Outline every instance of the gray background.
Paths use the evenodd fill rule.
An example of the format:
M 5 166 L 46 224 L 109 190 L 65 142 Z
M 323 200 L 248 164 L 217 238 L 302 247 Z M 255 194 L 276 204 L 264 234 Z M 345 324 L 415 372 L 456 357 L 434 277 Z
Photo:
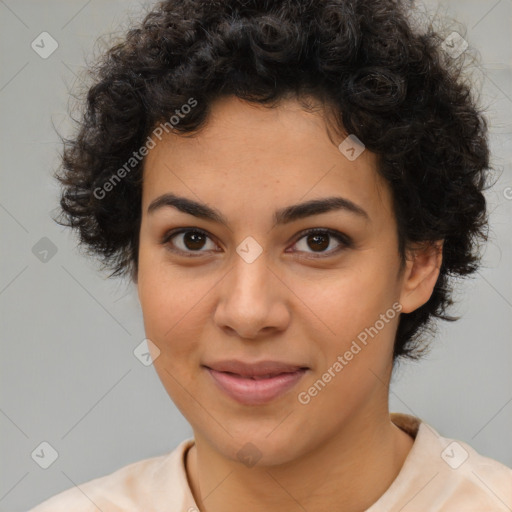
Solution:
M 151 366 L 145 367 L 132 353 L 145 337 L 135 289 L 120 280 L 109 280 L 98 272 L 94 262 L 78 255 L 74 236 L 49 218 L 57 204 L 58 188 L 49 176 L 58 164 L 60 145 L 52 124 L 62 133 L 68 134 L 69 89 L 75 87 L 86 58 L 98 50 L 97 37 L 121 29 L 141 11 L 141 2 L 116 0 L 30 1 L 0 0 L 0 123 L 1 172 L 0 219 L 2 229 L 0 291 L 2 334 L 0 425 L 2 470 L 0 485 L 0 511 L 22 511 L 67 488 L 111 472 L 131 462 L 170 451 L 193 432 L 168 397 Z M 511 52 L 512 0 L 452 0 L 438 3 L 455 21 L 447 28 L 460 31 L 457 20 L 467 27 L 468 54 L 478 48 L 484 67 L 473 78 L 483 86 L 482 99 L 491 124 L 493 164 L 501 174 L 494 188 L 487 195 L 491 208 L 491 240 L 486 250 L 485 264 L 475 279 L 460 287 L 458 312 L 464 315 L 458 323 L 441 326 L 432 354 L 420 363 L 403 365 L 396 372 L 391 392 L 391 410 L 416 414 L 446 436 L 468 442 L 478 451 L 512 467 L 512 342 L 511 238 L 512 188 L 512 81 Z M 45 471 L 35 463 L 30 454 L 45 440 L 58 451 L 58 459 Z M 31 47 L 32 41 L 45 30 L 60 44 L 53 54 L 44 60 Z M 58 251 L 44 263 L 32 252 L 48 243 L 47 237 Z

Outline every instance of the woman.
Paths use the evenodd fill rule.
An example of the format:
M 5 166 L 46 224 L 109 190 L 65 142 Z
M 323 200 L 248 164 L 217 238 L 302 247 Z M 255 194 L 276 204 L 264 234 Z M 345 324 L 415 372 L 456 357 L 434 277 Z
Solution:
M 53 497 L 32 511 L 185 511 L 230 512 L 235 510 L 452 511 L 510 510 L 512 506 L 512 470 L 474 451 L 465 443 L 444 438 L 418 417 L 389 413 L 388 397 L 392 366 L 401 358 L 418 358 L 427 348 L 421 336 L 435 318 L 449 319 L 453 276 L 468 276 L 479 267 L 478 243 L 484 240 L 487 219 L 484 195 L 489 161 L 486 124 L 460 74 L 456 51 L 464 46 L 458 33 L 445 40 L 432 29 L 416 29 L 404 1 L 208 1 L 160 2 L 142 23 L 105 54 L 87 98 L 87 109 L 75 139 L 67 141 L 59 180 L 63 186 L 61 223 L 77 229 L 83 243 L 117 275 L 129 275 L 138 289 L 150 355 L 165 389 L 193 428 L 194 437 L 184 441 L 171 453 L 137 462 Z

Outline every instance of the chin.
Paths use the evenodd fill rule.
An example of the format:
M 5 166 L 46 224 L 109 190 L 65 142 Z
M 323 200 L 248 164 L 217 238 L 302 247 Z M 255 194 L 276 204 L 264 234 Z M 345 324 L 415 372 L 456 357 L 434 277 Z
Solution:
M 245 424 L 236 429 L 231 425 L 229 431 L 231 436 L 226 434 L 219 438 L 206 435 L 212 447 L 225 458 L 241 463 L 249 468 L 255 465 L 268 467 L 282 465 L 291 462 L 306 452 L 305 442 L 308 438 L 288 426 L 279 431 L 283 424 L 276 428 L 277 423 L 273 422 L 274 427 L 268 428 L 268 422 L 264 422 L 264 428 L 261 423 L 249 427 Z

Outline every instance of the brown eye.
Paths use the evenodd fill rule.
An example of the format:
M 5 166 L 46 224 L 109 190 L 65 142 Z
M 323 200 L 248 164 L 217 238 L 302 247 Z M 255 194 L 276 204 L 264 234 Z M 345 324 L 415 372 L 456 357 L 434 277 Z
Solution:
M 200 230 L 194 229 L 183 229 L 165 234 L 162 244 L 168 246 L 170 250 L 188 255 L 195 255 L 192 253 L 198 253 L 199 256 L 201 253 L 216 249 L 217 247 L 210 238 L 208 234 Z M 207 245 L 209 241 L 210 246 Z
M 318 251 L 323 251 L 328 248 L 329 244 L 329 240 L 330 236 L 325 234 L 313 234 L 307 236 L 307 242 L 308 246 L 315 251 L 320 250 Z
M 333 230 L 325 229 L 311 229 L 302 234 L 303 235 L 294 245 L 300 252 L 304 252 L 307 254 L 313 254 L 318 253 L 319 256 L 313 256 L 318 257 L 329 256 L 353 245 L 352 244 L 351 239 L 342 233 Z
M 200 249 L 204 246 L 206 237 L 202 233 L 194 232 L 185 232 L 183 238 L 183 243 L 186 247 L 188 249 L 192 250 L 196 250 Z

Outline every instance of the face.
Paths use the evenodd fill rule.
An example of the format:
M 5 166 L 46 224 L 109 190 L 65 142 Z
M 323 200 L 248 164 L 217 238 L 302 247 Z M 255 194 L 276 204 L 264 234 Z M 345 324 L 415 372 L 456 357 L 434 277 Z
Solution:
M 399 309 L 412 308 L 406 286 L 407 273 L 401 272 L 396 225 L 388 186 L 376 171 L 376 156 L 366 150 L 350 161 L 328 138 L 324 117 L 319 113 L 306 113 L 295 100 L 284 101 L 274 110 L 229 97 L 215 102 L 207 126 L 194 138 L 169 133 L 151 150 L 145 160 L 137 285 L 147 336 L 158 349 L 154 365 L 167 392 L 193 428 L 196 439 L 203 439 L 211 448 L 228 459 L 237 460 L 242 450 L 256 450 L 261 464 L 276 464 L 294 460 L 366 418 L 387 412 L 387 390 L 383 382 L 388 378 Z

